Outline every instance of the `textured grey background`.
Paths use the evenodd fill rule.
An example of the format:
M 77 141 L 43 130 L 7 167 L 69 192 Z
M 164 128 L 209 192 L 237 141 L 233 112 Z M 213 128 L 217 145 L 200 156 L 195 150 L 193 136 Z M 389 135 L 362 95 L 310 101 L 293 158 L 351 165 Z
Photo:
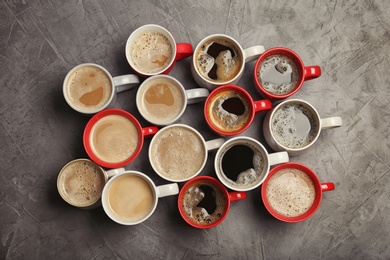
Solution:
M 311 1 L 219 0 L 132 1 L 108 0 L 102 1 L 6 0 L 0 2 L 0 136 L 2 144 L 0 152 L 0 196 L 1 236 L 0 259 L 265 259 L 390 259 L 390 122 L 389 101 L 390 1 L 384 0 Z M 228 216 L 222 224 L 211 230 L 198 230 L 190 227 L 180 218 L 176 204 L 176 196 L 161 199 L 154 215 L 144 223 L 137 226 L 121 226 L 111 221 L 100 208 L 90 211 L 79 210 L 67 205 L 59 196 L 56 189 L 56 177 L 62 166 L 75 158 L 86 157 L 82 144 L 82 131 L 89 117 L 80 115 L 67 106 L 62 95 L 62 82 L 67 72 L 75 65 L 86 62 L 94 62 L 106 67 L 114 76 L 133 72 L 125 60 L 124 49 L 127 38 L 133 30 L 146 23 L 156 23 L 170 30 L 178 42 L 189 42 L 195 47 L 202 38 L 214 33 L 225 33 L 236 38 L 245 47 L 262 44 L 267 48 L 282 46 L 295 50 L 307 65 L 321 65 L 323 74 L 320 78 L 304 83 L 303 89 L 294 96 L 312 102 L 322 117 L 341 116 L 345 125 L 339 128 L 323 131 L 317 143 L 307 153 L 291 159 L 307 165 L 316 171 L 321 181 L 334 181 L 337 190 L 325 193 L 319 210 L 308 220 L 295 224 L 281 223 L 267 213 L 261 201 L 258 189 L 249 192 L 247 200 L 233 203 Z M 208 129 L 202 114 L 202 103 L 189 106 L 179 122 L 195 126 L 207 139 L 218 137 Z M 166 183 L 153 172 L 146 155 L 150 140 L 146 140 L 144 148 L 138 158 L 125 168 L 146 172 L 158 185 Z M 179 62 L 170 74 L 178 79 L 188 88 L 197 87 L 190 73 L 190 58 Z M 149 124 L 141 119 L 134 102 L 136 89 L 118 95 L 116 106 L 134 114 L 144 127 Z M 252 81 L 253 62 L 248 64 L 239 85 L 248 90 L 254 99 L 260 99 Z M 242 134 L 258 139 L 265 144 L 261 129 L 264 114 L 259 114 L 249 129 Z M 212 165 L 214 157 L 213 152 L 201 174 L 215 176 Z

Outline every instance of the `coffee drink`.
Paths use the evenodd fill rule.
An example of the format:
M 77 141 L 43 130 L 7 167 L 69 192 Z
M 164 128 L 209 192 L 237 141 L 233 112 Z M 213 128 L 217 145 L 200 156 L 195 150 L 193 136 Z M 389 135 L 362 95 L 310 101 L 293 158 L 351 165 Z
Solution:
M 130 56 L 132 61 L 137 69 L 141 72 L 150 74 L 153 73 L 157 73 L 167 68 L 171 63 L 174 58 L 173 47 L 170 41 L 166 36 L 161 33 L 154 31 L 149 31 L 141 34 L 135 39 L 130 47 Z
M 107 179 L 103 171 L 104 170 L 91 161 L 86 159 L 78 159 L 80 160 L 75 160 L 67 164 L 61 171 L 58 177 L 57 184 L 58 190 L 62 198 L 70 204 L 77 207 L 87 207 L 96 203 L 101 197 L 102 191 Z
M 275 95 L 284 95 L 289 93 L 295 89 L 298 84 L 301 75 L 300 75 L 296 64 L 293 60 L 286 56 L 282 55 L 273 55 L 264 59 L 258 71 L 257 72 L 257 76 L 263 88 L 268 92 Z
M 143 178 L 139 176 L 126 174 L 115 179 L 110 185 L 107 198 L 108 204 L 111 210 L 118 219 L 125 222 L 136 222 L 146 217 L 153 209 L 155 201 L 155 197 L 153 189 L 149 183 Z
M 183 200 L 181 204 L 186 215 L 194 224 L 199 225 L 210 225 L 220 220 L 226 213 L 228 205 L 228 199 L 220 188 L 213 183 L 206 180 L 201 180 L 191 183 L 186 189 L 183 196 Z
M 305 147 L 314 141 L 319 132 L 319 123 L 314 110 L 305 104 L 296 102 L 287 102 L 277 109 L 274 113 L 271 119 L 271 131 L 276 141 L 284 147 L 295 149 Z
M 136 127 L 132 121 L 124 116 L 116 115 L 109 115 L 101 118 L 94 124 L 91 130 L 89 138 L 90 145 L 93 152 L 99 159 L 105 162 L 114 163 L 122 162 L 132 156 L 138 147 L 140 135 Z
M 106 105 L 109 101 L 111 97 L 112 93 L 112 85 L 111 78 L 105 71 L 98 67 L 90 65 L 81 66 L 71 73 L 68 78 L 65 84 L 66 84 L 67 93 L 66 94 L 69 101 L 77 108 L 81 110 L 86 112 L 99 110 Z
M 273 175 L 272 175 L 267 184 L 266 189 L 266 194 L 267 200 L 271 207 L 279 214 L 288 217 L 296 217 L 301 215 L 308 211 L 314 202 L 315 196 L 315 189 L 314 184 L 310 177 L 304 172 L 298 169 L 292 168 L 287 168 L 279 171 Z
M 189 178 L 193 176 L 201 170 L 205 162 L 206 155 L 206 148 L 203 138 L 196 132 L 190 128 L 178 125 L 161 129 L 153 138 L 150 148 L 149 154 L 151 163 L 156 172 L 162 176 L 172 181 L 181 181 Z
M 234 90 L 227 89 L 214 93 L 216 94 L 212 96 L 207 104 L 206 110 L 207 116 L 212 126 L 220 131 L 227 132 L 234 132 L 238 131 L 247 126 L 251 119 L 252 111 L 252 106 L 250 102 L 247 97 L 243 94 Z
M 139 96 L 140 98 L 136 101 L 140 103 L 138 107 L 142 115 L 149 121 L 156 123 L 156 124 L 168 122 L 178 117 L 182 112 L 185 107 L 185 101 L 186 97 L 180 85 L 179 85 L 173 80 L 169 78 L 163 77 L 159 77 L 154 79 L 147 81 L 145 86 L 142 86 L 141 92 Z M 138 93 L 137 96 L 138 99 Z
M 243 64 L 243 59 L 240 48 L 237 44 L 230 40 L 225 38 L 214 38 L 207 41 L 202 44 L 201 48 L 197 49 L 195 54 L 196 62 L 196 69 L 204 78 L 213 82 L 227 82 L 231 80 L 238 75 L 240 71 Z

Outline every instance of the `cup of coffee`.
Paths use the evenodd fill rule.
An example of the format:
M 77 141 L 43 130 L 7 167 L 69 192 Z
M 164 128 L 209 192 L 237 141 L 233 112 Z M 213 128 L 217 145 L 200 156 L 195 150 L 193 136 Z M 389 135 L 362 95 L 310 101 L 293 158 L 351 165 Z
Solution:
M 239 43 L 233 38 L 224 34 L 213 34 L 201 40 L 195 49 L 191 66 L 191 72 L 196 82 L 201 86 L 212 90 L 218 86 L 229 84 L 237 84 L 244 72 L 245 64 L 256 59 L 264 52 L 264 48 L 262 45 L 258 45 L 243 49 Z
M 225 142 L 218 150 L 215 157 L 214 166 L 218 179 L 227 187 L 232 190 L 239 191 L 249 191 L 254 189 L 261 185 L 267 176 L 271 166 L 278 164 L 284 163 L 289 161 L 289 157 L 286 151 L 268 154 L 268 152 L 262 144 L 251 137 L 239 136 L 238 137 L 234 137 Z
M 93 63 L 84 63 L 75 67 L 68 72 L 63 83 L 63 94 L 66 101 L 74 110 L 87 115 L 94 114 L 113 105 L 117 93 L 127 90 L 139 85 L 140 82 L 138 76 L 132 74 L 114 77 L 112 77 L 108 71 L 101 66 Z
M 96 163 L 107 168 L 115 168 L 122 167 L 128 164 L 136 158 L 140 152 L 144 142 L 144 138 L 155 134 L 159 129 L 155 126 L 144 127 L 143 129 L 137 119 L 131 114 L 123 110 L 117 109 L 107 109 L 98 113 L 91 118 L 84 129 L 83 138 L 84 147 L 89 157 Z
M 135 72 L 141 76 L 146 77 L 159 74 L 166 74 L 171 71 L 176 61 L 186 58 L 192 55 L 193 51 L 191 43 L 177 43 L 171 33 L 163 27 L 155 24 L 148 24 L 140 27 L 131 34 L 127 40 L 125 52 L 128 63 L 133 68 Z
M 322 197 L 322 192 L 334 190 L 335 187 L 333 182 L 321 183 L 314 171 L 304 165 L 293 162 L 283 164 L 279 165 L 272 169 L 261 187 L 261 195 L 264 205 L 271 215 L 282 221 L 292 223 L 299 222 L 307 219 L 314 214 L 319 207 Z
M 72 160 L 64 166 L 58 174 L 57 183 L 57 188 L 60 195 L 66 203 L 81 209 L 93 209 L 100 205 L 102 193 L 104 186 L 110 177 L 125 171 L 125 168 L 112 169 L 107 171 L 101 168 L 100 166 L 88 159 L 81 158 L 81 159 Z
M 215 133 L 224 136 L 229 136 L 236 135 L 246 130 L 250 126 L 254 119 L 255 114 L 262 111 L 268 110 L 272 108 L 272 103 L 268 100 L 262 100 L 254 101 L 247 91 L 240 87 L 233 85 L 224 85 L 216 88 L 212 91 L 206 100 L 204 107 L 204 115 L 208 125 Z
M 126 171 L 115 176 L 108 181 L 103 190 L 102 197 L 102 205 L 105 212 L 113 221 L 123 225 L 134 225 L 142 223 L 150 217 L 154 212 L 157 206 L 159 198 L 179 194 L 179 189 L 177 183 L 173 183 L 157 186 L 154 183 L 148 176 L 143 173 L 136 171 Z
M 229 211 L 231 202 L 246 199 L 246 192 L 230 192 L 215 178 L 208 176 L 198 176 L 185 183 L 185 184 L 180 191 L 178 198 L 178 209 L 183 219 L 190 225 L 196 228 L 203 229 L 215 227 L 221 223 L 226 217 Z
M 145 80 L 138 89 L 136 99 L 137 108 L 144 119 L 155 125 L 168 125 L 173 123 L 181 117 L 185 110 L 188 104 L 199 102 L 205 99 L 209 93 L 208 89 L 204 88 L 198 88 L 186 90 L 178 80 L 168 75 L 155 75 Z
M 224 141 L 225 140 L 221 138 L 210 140 L 206 142 L 199 132 L 195 129 L 189 126 L 182 124 L 172 124 L 159 130 L 157 134 L 153 136 L 149 148 L 149 160 L 154 171 L 161 177 L 166 180 L 173 182 L 184 182 L 198 175 L 204 167 L 206 163 L 208 155 L 208 151 L 214 150 L 221 146 Z
M 321 130 L 338 127 L 342 126 L 342 121 L 341 117 L 320 118 L 320 117 L 317 111 L 312 105 L 305 101 L 300 99 L 290 99 L 281 102 L 271 110 L 268 111 L 263 123 L 263 131 L 265 139 L 269 146 L 275 151 L 287 151 L 290 156 L 295 156 L 300 154 L 314 144 L 320 135 Z
M 267 50 L 258 58 L 254 68 L 254 83 L 259 94 L 266 98 L 273 100 L 279 100 L 284 99 L 293 95 L 299 90 L 305 81 L 317 78 L 321 75 L 321 68 L 318 66 L 305 66 L 300 57 L 293 51 L 286 48 L 279 47 L 273 48 Z

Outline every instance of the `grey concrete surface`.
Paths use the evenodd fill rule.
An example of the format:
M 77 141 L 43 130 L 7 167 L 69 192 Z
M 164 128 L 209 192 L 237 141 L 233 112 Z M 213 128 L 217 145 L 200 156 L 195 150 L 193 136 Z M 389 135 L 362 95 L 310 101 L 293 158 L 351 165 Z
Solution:
M 308 1 L 223 0 L 126 1 L 122 0 L 102 1 L 5 0 L 0 2 L 0 133 L 2 146 L 0 152 L 0 195 L 1 236 L 0 259 L 390 259 L 390 105 L 389 75 L 390 63 L 390 2 L 386 0 Z M 71 207 L 62 200 L 55 187 L 58 171 L 70 160 L 87 156 L 82 146 L 82 132 L 89 118 L 74 111 L 67 105 L 62 95 L 62 82 L 67 72 L 78 63 L 91 62 L 104 66 L 114 76 L 133 72 L 127 63 L 124 54 L 126 40 L 133 30 L 146 23 L 156 23 L 170 30 L 178 42 L 190 42 L 194 48 L 202 38 L 215 33 L 224 33 L 236 38 L 244 48 L 261 43 L 266 48 L 281 46 L 291 48 L 300 55 L 306 65 L 319 65 L 322 69 L 322 77 L 305 83 L 302 90 L 294 96 L 312 102 L 322 117 L 341 116 L 344 124 L 340 128 L 323 131 L 317 143 L 305 153 L 290 160 L 305 164 L 315 170 L 322 182 L 331 181 L 337 186 L 335 190 L 324 194 L 319 210 L 309 219 L 301 223 L 287 224 L 274 219 L 266 210 L 261 201 L 259 188 L 249 192 L 246 200 L 233 203 L 228 216 L 222 224 L 210 230 L 198 230 L 187 225 L 178 214 L 176 196 L 161 199 L 154 215 L 142 224 L 135 226 L 122 226 L 110 220 L 101 207 L 88 212 Z M 193 126 L 203 134 L 206 140 L 217 137 L 207 126 L 202 114 L 203 104 L 190 105 L 179 122 Z M 125 169 L 135 169 L 148 174 L 158 185 L 167 183 L 154 173 L 148 161 L 147 150 L 151 139 L 147 139 L 140 155 Z M 140 117 L 135 105 L 135 89 L 119 94 L 114 106 L 133 113 L 144 126 L 150 125 Z M 178 79 L 189 89 L 197 86 L 190 73 L 190 58 L 178 62 L 170 74 Z M 246 66 L 244 75 L 238 84 L 248 90 L 254 99 L 261 99 L 252 82 L 253 61 Z M 259 114 L 244 135 L 253 137 L 265 144 L 261 128 L 264 114 Z M 213 165 L 214 154 L 212 152 L 201 175 L 215 176 Z

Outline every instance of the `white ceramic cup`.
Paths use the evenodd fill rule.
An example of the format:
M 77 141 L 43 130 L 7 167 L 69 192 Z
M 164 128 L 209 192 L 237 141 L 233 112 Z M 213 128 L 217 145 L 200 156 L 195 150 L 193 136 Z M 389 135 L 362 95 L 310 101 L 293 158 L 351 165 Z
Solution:
M 179 119 L 185 111 L 187 104 L 191 104 L 199 102 L 206 99 L 209 94 L 208 88 L 195 88 L 186 90 L 182 84 L 178 80 L 171 76 L 167 75 L 156 75 L 146 79 L 140 86 L 138 89 L 136 97 L 136 103 L 138 110 L 143 118 L 155 125 L 168 125 L 173 123 Z
M 157 186 L 154 183 L 148 176 L 141 172 L 129 170 L 117 175 L 110 179 L 104 187 L 102 195 L 102 206 L 109 218 L 118 223 L 124 225 L 134 225 L 142 223 L 152 215 L 156 209 L 158 203 L 158 199 L 164 197 L 179 194 L 179 189 L 177 183 L 173 183 Z
M 239 136 L 228 140 L 219 148 L 216 154 L 214 162 L 214 166 L 217 177 L 225 186 L 232 190 L 239 191 L 249 191 L 254 189 L 261 185 L 268 175 L 271 166 L 287 162 L 290 160 L 287 152 L 278 152 L 269 154 L 263 145 L 252 137 Z
M 335 117 L 321 118 L 316 109 L 309 103 L 300 99 L 288 99 L 275 106 L 272 110 L 268 111 L 263 123 L 263 131 L 265 139 L 269 146 L 275 151 L 287 151 L 290 156 L 296 156 L 307 150 L 310 147 L 316 142 L 322 130 L 339 127 L 342 125 L 342 117 Z M 302 107 L 294 114 L 290 113 L 295 107 Z M 298 145 L 297 141 L 292 141 L 291 137 L 295 140 L 299 140 L 300 144 Z M 282 119 L 281 120 L 281 115 L 286 118 Z M 304 113 L 299 111 L 305 111 Z
M 66 76 L 63 83 L 63 94 L 66 101 L 70 107 L 74 109 L 74 110 L 83 114 L 91 115 L 113 106 L 117 93 L 130 89 L 139 85 L 140 81 L 137 75 L 131 74 L 113 77 L 111 75 L 105 68 L 97 64 L 91 63 L 85 63 L 76 66 L 69 71 Z M 104 83 L 107 84 L 109 89 L 105 95 L 103 91 L 102 101 L 97 104 L 80 103 L 81 98 L 94 93 L 94 91 L 99 91 L 99 89 Z M 96 70 L 96 74 L 85 72 L 89 77 L 96 78 L 98 74 L 102 77 L 102 82 L 90 81 L 86 80 L 86 74 L 80 79 L 74 79 L 79 75 L 84 68 L 84 71 Z M 83 81 L 76 85 L 83 85 L 83 88 L 77 87 L 77 94 L 72 94 L 70 83 L 71 80 L 78 81 Z
M 202 39 L 196 47 L 194 51 L 193 58 L 191 65 L 191 69 L 192 75 L 195 80 L 200 86 L 205 87 L 211 90 L 219 86 L 229 84 L 237 84 L 244 72 L 245 64 L 249 62 L 257 59 L 265 50 L 262 45 L 257 45 L 244 49 L 241 46 L 235 39 L 227 35 L 223 34 L 213 34 Z M 219 42 L 226 41 L 233 46 L 237 53 L 234 55 L 238 55 L 240 57 L 241 63 L 235 72 L 233 77 L 229 77 L 230 79 L 222 81 L 220 80 L 213 80 L 210 78 L 205 76 L 199 71 L 198 66 L 200 62 L 204 62 L 199 60 L 201 58 L 199 52 L 205 47 L 205 43 L 209 43 L 214 41 L 215 38 Z M 212 59 L 211 56 L 208 58 Z

